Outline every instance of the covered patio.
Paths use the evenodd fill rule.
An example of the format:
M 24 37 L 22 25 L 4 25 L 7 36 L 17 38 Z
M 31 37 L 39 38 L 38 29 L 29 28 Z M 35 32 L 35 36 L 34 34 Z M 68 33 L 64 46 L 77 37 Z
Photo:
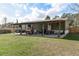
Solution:
M 17 26 L 15 33 L 16 32 L 21 34 L 19 35 L 23 35 L 25 32 L 25 35 L 38 35 L 36 34 L 44 36 L 46 35 L 50 37 L 50 36 L 53 37 L 60 37 L 61 35 L 65 35 L 66 30 L 68 30 L 68 26 L 67 21 L 64 17 L 63 19 L 59 19 L 47 20 L 37 21 L 33 21 L 22 23 L 17 23 L 13 25 Z

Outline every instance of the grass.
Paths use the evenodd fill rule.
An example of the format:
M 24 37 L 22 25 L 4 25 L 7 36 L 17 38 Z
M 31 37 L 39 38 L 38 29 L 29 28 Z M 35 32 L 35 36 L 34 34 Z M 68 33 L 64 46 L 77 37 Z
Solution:
M 75 40 L 79 41 L 79 33 L 75 33 L 73 34 L 69 34 L 65 37 L 63 38 L 66 39 L 71 40 Z
M 75 55 L 79 55 L 79 41 L 76 41 L 76 39 L 75 41 L 76 35 L 73 35 L 74 39 L 74 40 L 71 40 L 72 35 L 68 35 L 68 36 L 62 39 L 54 38 L 49 38 L 43 37 L 39 36 L 41 37 L 33 36 L 20 36 L 13 34 L 0 34 L 0 55 L 3 56 L 59 56 L 63 55 L 61 56 L 65 55 L 63 56 L 68 55 L 70 56 Z M 79 35 L 77 35 L 77 40 L 78 38 L 79 40 Z

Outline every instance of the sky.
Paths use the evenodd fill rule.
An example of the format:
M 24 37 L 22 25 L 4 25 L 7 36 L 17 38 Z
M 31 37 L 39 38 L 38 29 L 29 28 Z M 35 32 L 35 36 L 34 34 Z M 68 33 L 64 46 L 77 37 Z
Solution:
M 74 6 L 74 3 L 0 3 L 0 24 L 4 23 L 3 22 L 3 18 L 6 17 L 7 17 L 7 22 L 16 22 L 16 19 L 18 19 L 18 22 L 34 21 L 35 20 L 45 20 L 43 19 L 47 16 L 45 15 L 50 15 L 48 16 L 53 17 L 57 15 L 61 16 L 63 13 L 75 13 L 76 11 L 71 10 L 70 7 Z

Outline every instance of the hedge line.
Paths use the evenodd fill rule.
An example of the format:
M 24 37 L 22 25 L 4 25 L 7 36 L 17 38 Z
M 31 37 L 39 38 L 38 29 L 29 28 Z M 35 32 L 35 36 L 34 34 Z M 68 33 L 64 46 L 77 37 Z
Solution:
M 5 30 L 0 30 L 0 34 L 9 33 L 11 33 L 11 30 L 9 30 L 3 29 Z

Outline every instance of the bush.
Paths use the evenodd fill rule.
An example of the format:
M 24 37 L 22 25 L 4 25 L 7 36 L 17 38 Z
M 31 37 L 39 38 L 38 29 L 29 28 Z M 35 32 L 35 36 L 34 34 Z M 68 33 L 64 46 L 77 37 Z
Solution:
M 0 30 L 0 34 L 9 33 L 11 33 L 11 30 L 2 29 L 4 30 Z

